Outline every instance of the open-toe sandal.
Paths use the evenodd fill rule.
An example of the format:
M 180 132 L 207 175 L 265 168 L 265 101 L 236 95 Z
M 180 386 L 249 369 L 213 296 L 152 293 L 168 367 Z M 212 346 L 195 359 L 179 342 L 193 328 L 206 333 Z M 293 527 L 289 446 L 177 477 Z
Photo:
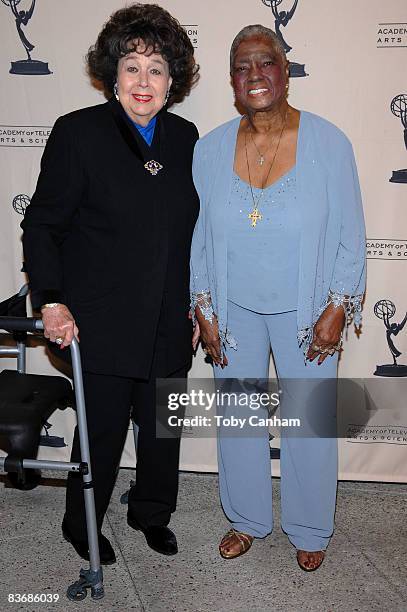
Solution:
M 249 550 L 253 542 L 254 537 L 248 534 L 231 529 L 223 537 L 219 546 L 219 550 L 222 557 L 226 559 L 234 558 L 240 556 Z
M 323 550 L 310 552 L 302 550 L 297 550 L 297 561 L 301 569 L 307 572 L 311 572 L 317 570 L 321 565 L 323 561 L 325 556 L 325 552 Z

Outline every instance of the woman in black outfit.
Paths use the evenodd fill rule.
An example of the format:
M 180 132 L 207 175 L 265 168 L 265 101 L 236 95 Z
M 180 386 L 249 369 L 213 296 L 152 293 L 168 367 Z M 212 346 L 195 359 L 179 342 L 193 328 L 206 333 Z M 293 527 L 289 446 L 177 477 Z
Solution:
M 189 259 L 191 238 L 199 206 L 192 179 L 192 153 L 198 134 L 195 125 L 166 110 L 186 97 L 199 76 L 192 45 L 179 22 L 161 7 L 137 3 L 113 13 L 87 56 L 90 77 L 101 82 L 111 95 L 107 103 L 70 113 L 57 119 L 44 152 L 37 188 L 22 225 L 25 258 L 34 308 L 41 309 L 47 339 L 59 345 L 63 357 L 74 336 L 80 340 L 101 556 L 103 564 L 115 563 L 115 552 L 100 530 L 111 497 L 132 411 L 139 428 L 136 484 L 130 491 L 127 524 L 143 532 L 150 546 L 163 554 L 177 553 L 176 537 L 167 526 L 176 507 L 178 483 L 179 438 L 157 439 L 155 429 L 155 378 L 160 377 L 184 378 L 190 365 L 192 326 L 189 317 Z M 83 497 L 80 478 L 70 473 L 68 480 L 63 535 L 83 558 L 88 558 Z M 80 459 L 78 433 L 75 429 L 71 461 Z

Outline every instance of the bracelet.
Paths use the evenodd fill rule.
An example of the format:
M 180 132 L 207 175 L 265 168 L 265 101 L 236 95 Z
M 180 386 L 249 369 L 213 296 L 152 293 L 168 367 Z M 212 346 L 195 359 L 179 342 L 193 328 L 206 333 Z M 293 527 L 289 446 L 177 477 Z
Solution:
M 60 305 L 60 303 L 46 303 L 48 304 L 43 304 L 41 307 L 41 309 L 46 308 L 53 308 Z

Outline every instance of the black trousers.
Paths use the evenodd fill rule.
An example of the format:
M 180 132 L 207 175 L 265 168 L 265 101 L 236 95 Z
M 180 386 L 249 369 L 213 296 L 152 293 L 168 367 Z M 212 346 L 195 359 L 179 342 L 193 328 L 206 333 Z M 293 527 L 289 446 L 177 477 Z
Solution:
M 164 375 L 166 371 L 165 344 L 158 338 L 149 381 L 115 376 L 108 376 L 86 372 L 83 376 L 90 446 L 92 475 L 94 487 L 97 521 L 99 532 L 112 495 L 131 415 L 139 426 L 137 452 L 136 485 L 130 489 L 128 512 L 141 527 L 167 525 L 170 520 L 171 513 L 175 511 L 177 500 L 180 438 L 156 438 L 156 378 L 186 378 L 187 372 L 186 368 Z M 72 533 L 79 539 L 86 539 L 86 524 L 82 485 L 82 478 L 77 474 L 69 473 L 67 485 L 65 518 Z M 80 461 L 80 451 L 78 431 L 76 426 L 74 436 L 71 461 Z

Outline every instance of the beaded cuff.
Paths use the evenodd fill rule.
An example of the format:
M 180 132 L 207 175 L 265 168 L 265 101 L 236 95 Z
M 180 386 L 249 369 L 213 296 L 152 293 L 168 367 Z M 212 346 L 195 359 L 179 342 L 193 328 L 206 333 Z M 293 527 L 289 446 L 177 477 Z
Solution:
M 211 295 L 209 290 L 199 292 L 191 294 L 191 308 L 193 324 L 195 325 L 196 321 L 195 310 L 196 306 L 198 306 L 204 318 L 212 324 L 213 322 L 214 313 L 212 304 Z
M 335 292 L 329 291 L 327 303 L 324 308 L 331 303 L 336 307 L 342 306 L 344 310 L 346 318 L 346 325 L 349 325 L 352 321 L 352 317 L 355 325 L 358 329 L 360 329 L 362 316 L 361 314 L 362 306 L 363 294 L 355 296 L 346 296 Z

